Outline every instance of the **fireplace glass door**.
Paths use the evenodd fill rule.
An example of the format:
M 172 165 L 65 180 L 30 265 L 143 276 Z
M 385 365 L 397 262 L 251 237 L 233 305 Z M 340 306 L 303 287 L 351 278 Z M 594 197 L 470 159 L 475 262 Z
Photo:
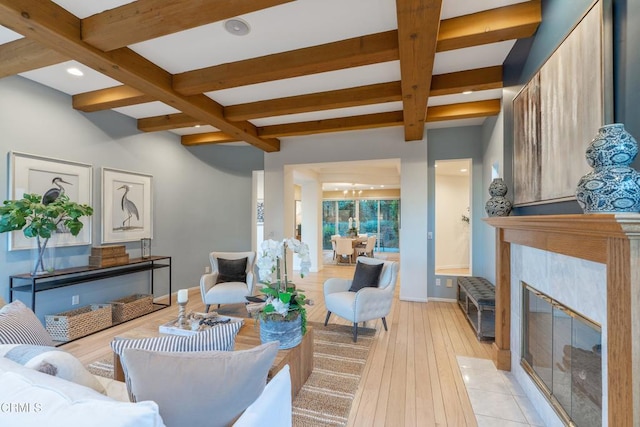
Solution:
M 522 365 L 551 403 L 556 411 L 566 423 L 578 426 L 602 426 L 602 379 L 601 334 L 600 326 L 582 316 L 569 308 L 534 289 L 523 282 L 524 289 L 523 338 Z

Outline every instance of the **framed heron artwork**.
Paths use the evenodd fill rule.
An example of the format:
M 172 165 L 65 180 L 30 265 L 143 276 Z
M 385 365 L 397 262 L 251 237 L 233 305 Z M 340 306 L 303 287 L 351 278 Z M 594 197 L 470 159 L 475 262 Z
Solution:
M 138 241 L 143 238 L 152 238 L 153 229 L 152 224 L 152 176 L 147 174 L 120 170 L 102 167 L 102 243 L 109 243 L 133 241 Z
M 15 200 L 23 198 L 24 194 L 37 194 L 42 196 L 42 203 L 49 204 L 63 194 L 68 196 L 70 200 L 82 204 L 92 205 L 92 185 L 93 165 L 12 151 L 8 153 L 9 173 L 8 199 Z M 92 235 L 91 216 L 81 218 L 84 226 L 78 235 L 74 236 L 62 226 L 48 242 L 48 247 L 55 247 L 89 245 L 92 243 Z M 8 244 L 8 251 L 37 248 L 36 239 L 26 238 L 21 230 L 9 233 Z

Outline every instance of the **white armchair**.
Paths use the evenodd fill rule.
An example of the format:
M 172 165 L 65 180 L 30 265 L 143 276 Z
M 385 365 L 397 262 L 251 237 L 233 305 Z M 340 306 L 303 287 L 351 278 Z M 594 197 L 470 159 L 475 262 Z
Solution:
M 383 264 L 379 279 L 379 284 L 377 288 L 371 287 L 362 288 L 357 292 L 348 291 L 352 283 L 352 279 L 331 278 L 326 280 L 324 284 L 324 299 L 328 311 L 325 321 L 326 326 L 332 313 L 353 322 L 353 334 L 354 342 L 357 341 L 358 323 L 381 318 L 384 328 L 388 331 L 386 317 L 391 310 L 398 270 L 398 263 L 394 261 L 387 261 L 365 257 L 358 257 L 356 261 L 368 264 Z
M 253 295 L 255 280 L 253 271 L 256 256 L 256 252 L 210 252 L 210 260 L 212 268 L 211 273 L 203 274 L 200 280 L 200 287 L 202 299 L 206 307 L 206 312 L 208 312 L 211 304 L 223 304 L 244 303 L 248 302 L 245 297 Z M 220 273 L 218 259 L 235 260 L 247 257 L 246 270 L 246 278 L 245 282 L 233 281 L 217 283 Z

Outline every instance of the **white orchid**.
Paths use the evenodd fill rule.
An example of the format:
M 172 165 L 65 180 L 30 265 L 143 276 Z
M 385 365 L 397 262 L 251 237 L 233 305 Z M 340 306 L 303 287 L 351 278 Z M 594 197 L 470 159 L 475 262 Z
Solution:
M 265 286 L 262 291 L 268 298 L 262 310 L 262 315 L 272 315 L 276 314 L 285 318 L 291 314 L 300 312 L 306 320 L 306 312 L 303 305 L 312 303 L 305 296 L 293 288 L 287 277 L 287 268 L 286 253 L 288 249 L 300 256 L 301 277 L 308 273 L 311 265 L 310 254 L 308 245 L 296 239 L 285 239 L 281 241 L 264 240 L 261 246 L 262 254 L 256 262 L 261 282 L 270 285 L 275 282 L 278 286 Z
M 289 308 L 290 304 L 289 303 L 285 303 L 278 298 L 272 298 L 270 302 L 273 307 L 275 312 L 283 316 L 283 317 L 287 315 Z

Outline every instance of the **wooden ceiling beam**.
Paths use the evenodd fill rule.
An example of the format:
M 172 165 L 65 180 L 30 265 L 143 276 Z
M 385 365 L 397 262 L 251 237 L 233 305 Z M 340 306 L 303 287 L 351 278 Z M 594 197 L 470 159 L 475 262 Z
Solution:
M 366 129 L 393 126 L 399 126 L 403 124 L 403 115 L 402 111 L 398 111 L 356 116 L 321 120 L 286 124 L 266 126 L 258 129 L 260 136 L 267 138 L 274 138 L 277 134 L 278 137 L 295 136 L 342 131 Z
M 172 75 L 126 47 L 106 53 L 92 47 L 81 40 L 80 33 L 81 23 L 79 19 L 52 1 L 43 2 L 39 0 L 0 0 L 0 24 L 22 34 L 28 34 L 30 38 L 70 57 L 104 74 L 206 123 L 210 124 L 231 136 L 249 143 L 268 152 L 279 151 L 279 141 L 259 138 L 256 129 L 250 122 L 230 122 L 224 119 L 222 106 L 204 95 L 185 97 L 175 92 L 171 86 Z
M 154 98 L 129 86 L 122 85 L 114 87 L 77 94 L 72 96 L 72 104 L 74 109 L 86 112 L 92 112 L 133 105 L 155 101 Z
M 191 0 L 138 0 L 92 16 L 82 20 L 82 39 L 89 44 L 103 51 L 109 51 L 147 40 L 212 23 L 290 2 L 294 0 L 219 0 L 213 1 Z
M 23 38 L 0 45 L 0 78 L 60 63 L 69 60 L 68 57 L 33 40 L 25 38 Z
M 449 120 L 467 119 L 472 118 L 493 116 L 500 113 L 501 103 L 499 99 L 480 101 L 429 107 L 427 108 L 426 122 L 433 122 Z
M 315 46 L 204 68 L 174 75 L 173 82 L 174 89 L 181 94 L 188 95 L 289 78 L 390 61 L 398 60 L 398 43 L 396 30 L 358 37 L 322 45 Z
M 402 96 L 404 116 L 405 141 L 422 140 L 424 133 L 425 115 L 429 95 L 439 29 L 442 0 L 396 0 Z
M 431 89 L 429 95 L 430 97 L 454 94 L 458 94 L 467 91 L 477 91 L 503 88 L 502 71 L 502 66 L 494 66 L 451 73 L 436 75 L 433 76 L 431 82 Z
M 534 34 L 541 21 L 541 0 L 531 0 L 525 2 L 481 12 L 443 20 L 440 25 L 437 48 L 439 52 L 510 40 L 530 37 Z
M 232 137 L 222 132 L 212 132 L 208 133 L 205 133 L 189 135 L 185 135 L 181 137 L 181 141 L 182 145 L 188 146 L 192 146 L 208 144 L 217 144 L 233 142 L 237 142 L 239 140 Z
M 198 125 L 205 125 L 206 123 L 191 117 L 183 113 L 176 113 L 174 114 L 164 115 L 138 119 L 137 124 L 138 129 L 145 132 L 149 132 L 162 131 L 181 128 L 197 126 Z
M 333 109 L 400 101 L 401 97 L 400 82 L 389 82 L 352 88 L 267 100 L 224 107 L 225 117 L 229 120 L 248 120 L 260 118 Z
M 247 120 L 291 114 L 388 102 L 401 101 L 401 91 L 400 82 L 384 83 L 326 92 L 240 104 L 224 108 L 225 116 L 228 120 Z M 432 76 L 430 96 L 436 96 L 460 93 L 466 90 L 478 91 L 498 88 L 502 88 L 502 66 L 496 66 Z M 147 132 L 160 131 L 206 124 L 181 113 L 138 119 L 138 129 Z
M 369 35 L 322 45 L 224 64 L 178 74 L 174 76 L 174 89 L 178 92 L 187 95 L 224 89 L 282 79 L 395 60 L 399 59 L 398 31 L 391 31 Z M 476 46 L 508 39 L 522 38 L 531 36 L 541 21 L 540 0 L 533 0 L 527 2 L 479 13 L 444 20 L 440 22 L 436 52 Z M 483 25 L 477 24 L 476 19 L 480 19 Z

